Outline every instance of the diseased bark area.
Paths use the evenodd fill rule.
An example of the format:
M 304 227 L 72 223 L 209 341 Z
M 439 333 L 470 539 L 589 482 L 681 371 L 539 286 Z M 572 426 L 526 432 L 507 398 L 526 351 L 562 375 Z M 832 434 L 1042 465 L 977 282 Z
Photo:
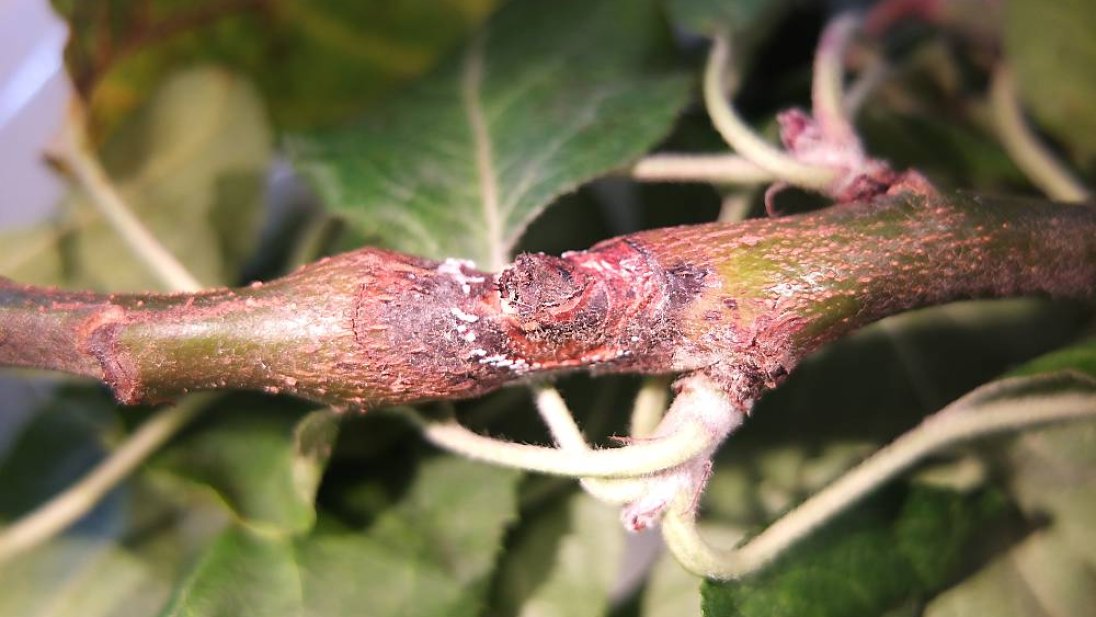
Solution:
M 889 201 L 836 207 L 803 216 L 663 229 L 612 239 L 587 250 L 560 255 L 525 254 L 496 276 L 457 260 L 438 262 L 378 249 L 365 249 L 319 261 L 271 283 L 197 294 L 100 296 L 5 284 L 0 288 L 0 364 L 52 368 L 105 380 L 123 403 L 171 398 L 189 390 L 231 388 L 285 392 L 345 407 L 365 407 L 477 396 L 523 378 L 582 368 L 600 372 L 664 373 L 702 371 L 721 385 L 742 410 L 765 389 L 778 384 L 808 352 L 865 324 L 902 310 L 965 298 L 1031 295 L 1092 299 L 1096 288 L 1096 208 L 999 200 L 984 204 L 967 197 L 933 198 L 903 196 Z
M 652 248 L 659 261 L 679 260 L 715 271 L 717 284 L 688 309 L 681 326 L 687 333 L 675 359 L 675 366 L 707 366 L 708 373 L 743 401 L 754 400 L 763 390 L 775 386 L 811 351 L 864 325 L 901 311 L 963 299 L 1039 295 L 1092 300 L 1096 295 L 1096 210 L 1089 207 L 1070 207 L 1024 200 L 994 199 L 989 204 L 969 195 L 927 200 L 909 195 L 892 200 L 835 207 L 799 217 L 751 220 L 737 225 L 714 224 L 652 231 L 634 235 L 634 240 Z

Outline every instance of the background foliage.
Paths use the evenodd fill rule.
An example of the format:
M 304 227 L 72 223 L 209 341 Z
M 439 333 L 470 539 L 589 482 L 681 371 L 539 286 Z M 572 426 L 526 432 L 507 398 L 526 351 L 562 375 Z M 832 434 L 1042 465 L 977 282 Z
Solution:
M 122 0 L 56 3 L 75 33 L 66 57 L 71 74 L 88 102 L 105 165 L 143 221 L 204 283 L 225 285 L 278 274 L 309 258 L 369 242 L 434 256 L 460 256 L 489 266 L 516 249 L 563 251 L 641 228 L 714 219 L 726 188 L 637 184 L 626 179 L 627 167 L 652 148 L 699 151 L 720 147 L 693 93 L 705 35 L 722 26 L 739 34 L 746 76 L 739 102 L 749 117 L 767 121 L 777 109 L 806 102 L 811 52 L 829 6 L 788 0 L 566 0 L 228 1 Z M 432 450 L 394 413 L 344 417 L 294 401 L 241 392 L 221 397 L 195 424 L 65 535 L 0 568 L 0 615 L 683 615 L 1085 615 L 1096 603 L 1096 426 L 1073 426 L 979 444 L 931 462 L 829 525 L 764 573 L 736 583 L 705 583 L 684 573 L 647 538 L 626 539 L 612 510 L 589 500 L 568 483 L 456 459 Z M 889 319 L 825 350 L 767 398 L 723 452 L 703 507 L 711 533 L 732 539 L 757 529 L 926 414 L 1006 371 L 1035 375 L 1061 371 L 1096 376 L 1091 313 L 1078 306 L 1021 300 L 954 305 Z M 1031 193 L 988 130 L 983 95 L 987 66 L 962 41 L 970 28 L 1000 32 L 1033 115 L 1079 169 L 1093 180 L 1094 7 L 1091 2 L 1012 0 L 996 21 L 957 19 L 947 31 L 922 25 L 903 26 L 890 49 L 896 73 L 871 99 L 860 123 L 872 152 L 924 169 L 942 186 Z M 13 519 L 77 478 L 110 451 L 150 410 L 116 409 L 100 388 L 35 375 L 32 413 L 16 434 L 0 439 L 0 521 Z M 139 290 L 157 287 L 77 193 L 56 222 L 5 235 L 0 272 L 17 280 L 80 288 Z M 622 432 L 635 380 L 575 377 L 560 384 L 591 438 Z M 545 440 L 524 391 L 512 389 L 458 407 L 463 420 L 480 429 L 524 440 Z M 316 193 L 284 183 L 286 153 Z

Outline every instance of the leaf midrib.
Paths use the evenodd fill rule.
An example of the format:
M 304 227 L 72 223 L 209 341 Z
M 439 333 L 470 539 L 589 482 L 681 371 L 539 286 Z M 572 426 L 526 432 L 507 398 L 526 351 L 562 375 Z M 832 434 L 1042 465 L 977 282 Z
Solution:
M 480 35 L 469 47 L 464 58 L 461 79 L 461 93 L 472 138 L 482 212 L 484 219 L 490 270 L 497 271 L 503 268 L 508 260 L 504 243 L 500 208 L 498 179 L 494 167 L 494 157 L 481 95 L 484 65 L 484 35 Z

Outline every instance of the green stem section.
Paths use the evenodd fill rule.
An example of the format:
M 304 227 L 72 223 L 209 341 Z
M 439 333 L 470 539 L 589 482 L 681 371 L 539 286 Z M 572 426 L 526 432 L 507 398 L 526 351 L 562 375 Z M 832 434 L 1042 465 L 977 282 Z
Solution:
M 105 380 L 123 403 L 172 398 L 194 389 L 254 389 L 285 392 L 341 406 L 363 407 L 475 396 L 534 375 L 576 369 L 653 374 L 701 371 L 725 388 L 741 408 L 778 382 L 810 351 L 867 323 L 908 309 L 968 298 L 1038 295 L 1091 300 L 1096 292 L 1096 208 L 967 196 L 902 195 L 869 203 L 843 205 L 802 216 L 656 230 L 618 238 L 560 258 L 525 254 L 496 277 L 457 261 L 436 262 L 368 248 L 321 261 L 268 284 L 193 294 L 111 296 L 57 291 L 6 283 L 0 286 L 0 364 L 60 370 Z
M 959 195 L 925 197 L 905 194 L 873 203 L 849 204 L 802 216 L 749 221 L 736 225 L 708 225 L 679 230 L 657 230 L 638 234 L 635 240 L 656 248 L 654 255 L 659 262 L 684 264 L 705 274 L 706 290 L 681 319 L 684 343 L 676 355 L 681 363 L 708 367 L 718 380 L 734 385 L 747 400 L 779 382 L 808 353 L 869 323 L 903 311 L 965 299 L 1040 296 L 1091 301 L 1096 295 L 1096 208 L 1055 204 L 1043 201 Z

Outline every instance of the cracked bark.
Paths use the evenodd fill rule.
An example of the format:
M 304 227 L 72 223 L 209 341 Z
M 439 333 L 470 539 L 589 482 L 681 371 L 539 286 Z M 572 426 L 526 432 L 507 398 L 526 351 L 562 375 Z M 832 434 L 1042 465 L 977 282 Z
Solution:
M 0 364 L 58 370 L 104 380 L 122 403 L 166 400 L 192 390 L 232 388 L 284 392 L 351 409 L 476 396 L 521 380 L 574 369 L 654 374 L 701 372 L 720 384 L 740 409 L 782 380 L 807 353 L 868 323 L 905 310 L 967 298 L 1038 295 L 1091 301 L 1096 295 L 1096 208 L 959 195 L 925 197 L 908 194 L 872 202 L 838 206 L 802 216 L 661 229 L 611 239 L 586 250 L 561 255 L 525 254 L 495 276 L 456 260 L 440 262 L 369 248 L 321 260 L 280 279 L 243 288 L 168 295 L 102 295 L 45 289 L 4 281 L 0 286 Z

